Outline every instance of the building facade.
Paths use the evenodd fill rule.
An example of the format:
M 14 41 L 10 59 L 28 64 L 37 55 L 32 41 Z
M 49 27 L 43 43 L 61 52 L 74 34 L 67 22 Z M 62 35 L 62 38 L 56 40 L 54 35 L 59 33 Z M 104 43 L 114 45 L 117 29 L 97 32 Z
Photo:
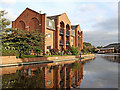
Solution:
M 70 49 L 70 48 L 72 45 L 79 48 L 79 52 L 82 48 L 83 50 L 83 34 L 80 28 L 80 27 L 79 23 L 78 25 L 71 25 L 71 23 L 69 19 L 66 14 L 67 13 L 59 14 L 61 15 L 50 16 L 46 16 L 46 13 L 42 14 L 28 8 L 26 8 L 15 21 L 12 22 L 12 28 L 14 29 L 29 30 L 27 31 L 34 30 L 35 30 L 46 35 L 44 43 L 44 47 L 43 47 L 45 52 L 49 51 L 49 49 L 59 49 L 61 51 L 66 49 Z
M 103 51 L 105 53 L 120 53 L 120 43 L 114 43 L 110 44 L 100 49 L 100 51 Z M 116 51 L 115 52 L 115 50 L 116 50 Z

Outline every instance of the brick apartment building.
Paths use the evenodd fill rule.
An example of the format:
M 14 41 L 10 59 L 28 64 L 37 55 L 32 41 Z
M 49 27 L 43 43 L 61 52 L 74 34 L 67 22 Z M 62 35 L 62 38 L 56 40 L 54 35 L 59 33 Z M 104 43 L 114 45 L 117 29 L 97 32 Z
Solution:
M 75 47 L 79 47 L 79 49 L 80 51 L 83 47 L 83 34 L 80 28 L 80 27 L 79 23 L 78 25 L 71 25 L 71 23 L 69 19 L 66 14 L 67 13 L 65 13 L 59 15 L 51 16 L 46 16 L 46 13 L 42 14 L 28 8 L 26 8 L 15 21 L 12 22 L 12 28 L 14 29 L 29 30 L 27 31 L 32 30 L 36 30 L 45 35 L 46 35 L 44 43 L 45 46 L 44 47 L 45 52 L 46 52 L 50 49 L 59 49 L 61 51 L 66 49 L 70 49 L 70 48 L 73 44 Z

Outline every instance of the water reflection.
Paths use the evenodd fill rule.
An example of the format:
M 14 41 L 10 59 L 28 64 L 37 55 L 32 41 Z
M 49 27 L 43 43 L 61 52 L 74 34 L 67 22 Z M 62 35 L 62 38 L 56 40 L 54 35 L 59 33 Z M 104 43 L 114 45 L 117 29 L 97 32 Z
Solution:
M 55 63 L 51 64 L 47 64 L 33 65 L 17 67 L 14 67 L 2 68 L 2 88 L 69 88 L 73 87 L 80 86 L 81 80 L 83 76 L 83 65 L 82 63 L 77 61 L 78 62 L 70 63 L 61 63 L 56 65 Z
M 120 55 L 102 55 L 101 57 L 107 60 L 112 62 L 116 62 L 120 63 Z
M 81 81 L 81 85 L 76 88 L 118 88 L 118 63 L 111 62 L 107 60 L 104 60 L 106 59 L 101 57 L 105 57 L 110 56 L 111 58 L 111 55 L 105 55 L 101 54 L 101 55 L 98 54 L 95 59 L 96 60 L 91 60 L 91 62 L 90 63 L 86 62 L 83 67 L 84 67 L 83 70 L 84 71 L 83 74 L 84 75 L 82 80 Z

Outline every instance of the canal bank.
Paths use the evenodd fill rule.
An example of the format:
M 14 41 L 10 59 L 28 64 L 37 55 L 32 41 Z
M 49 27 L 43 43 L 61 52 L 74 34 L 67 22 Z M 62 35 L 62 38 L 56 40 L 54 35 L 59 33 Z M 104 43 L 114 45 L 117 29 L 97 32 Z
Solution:
M 55 63 L 60 62 L 73 62 L 79 60 L 83 61 L 81 62 L 88 60 L 94 59 L 95 57 L 95 55 L 93 54 L 88 54 L 86 55 L 81 55 L 81 58 L 74 56 L 63 56 L 49 57 L 43 57 L 29 58 L 21 58 L 23 59 L 19 58 L 18 60 L 15 56 L 3 56 L 1 62 L 0 67 L 15 66 L 27 65 L 36 64 L 52 63 L 53 63 L 57 62 Z

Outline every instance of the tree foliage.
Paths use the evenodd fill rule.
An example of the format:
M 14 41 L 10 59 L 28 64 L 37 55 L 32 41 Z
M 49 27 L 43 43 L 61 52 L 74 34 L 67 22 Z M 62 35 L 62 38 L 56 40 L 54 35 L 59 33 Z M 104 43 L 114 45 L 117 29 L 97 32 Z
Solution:
M 14 49 L 18 51 L 20 55 L 20 58 L 22 54 L 27 54 L 25 55 L 29 54 L 34 51 L 38 54 L 40 54 L 42 51 L 43 43 L 44 35 L 40 33 L 39 33 L 36 31 L 27 31 L 23 30 L 25 31 L 21 30 L 11 30 L 11 31 L 10 35 L 9 33 L 3 33 L 2 36 L 2 48 L 7 49 Z
M 3 31 L 7 30 L 7 26 L 10 25 L 10 21 L 4 17 L 8 12 L 5 12 L 5 10 L 1 10 L 0 13 L 0 26 L 2 30 Z
M 71 46 L 73 47 L 70 48 L 70 53 L 71 51 L 72 55 L 78 55 L 79 51 L 78 52 L 78 47 Z
M 81 50 L 84 54 L 84 52 L 89 53 L 90 52 L 94 52 L 95 48 L 96 47 L 92 46 L 92 44 L 87 42 L 83 42 L 83 49 Z

